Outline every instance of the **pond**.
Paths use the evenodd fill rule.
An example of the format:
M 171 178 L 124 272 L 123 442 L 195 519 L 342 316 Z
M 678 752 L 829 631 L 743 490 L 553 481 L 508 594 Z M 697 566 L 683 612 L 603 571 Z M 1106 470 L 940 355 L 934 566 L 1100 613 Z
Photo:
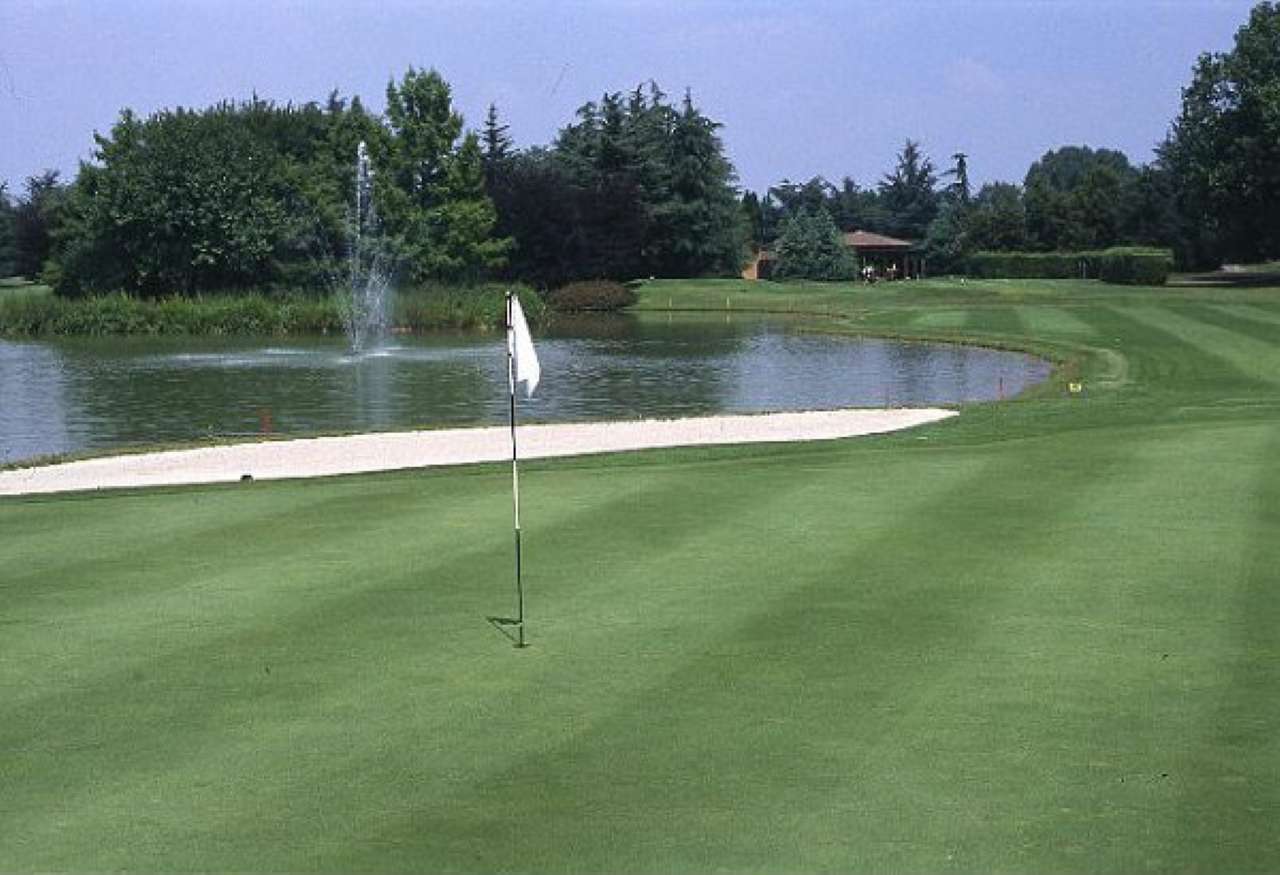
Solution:
M 363 358 L 349 356 L 343 338 L 276 339 L 124 338 L 21 342 L 0 340 L 0 464 L 46 455 L 267 432 L 286 435 L 501 423 L 507 416 L 505 340 L 496 334 L 399 337 Z M 990 400 L 1015 394 L 1048 376 L 1049 364 L 1032 356 L 981 348 L 842 337 L 806 332 L 791 320 L 740 315 L 724 318 L 687 314 L 638 314 L 565 320 L 535 338 L 544 378 L 534 398 L 520 401 L 521 421 L 580 421 L 872 406 L 916 406 Z

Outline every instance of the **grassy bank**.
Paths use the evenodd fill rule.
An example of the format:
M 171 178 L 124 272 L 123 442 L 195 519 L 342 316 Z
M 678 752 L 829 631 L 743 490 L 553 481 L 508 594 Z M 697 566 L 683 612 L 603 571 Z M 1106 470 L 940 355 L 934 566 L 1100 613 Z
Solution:
M 522 465 L 525 573 L 533 648 L 516 652 L 483 619 L 511 609 L 510 471 L 498 466 L 227 487 L 0 501 L 0 836 L 0 870 L 525 871 L 818 871 L 1269 872 L 1280 868 L 1280 744 L 1280 586 L 1280 289 L 1141 289 L 1069 282 L 909 283 L 861 288 L 733 283 L 648 283 L 639 307 L 817 313 L 813 327 L 991 342 L 1052 353 L 1084 388 L 1073 396 L 1060 381 L 1015 403 L 967 407 L 956 420 L 898 435 L 827 443 L 666 451 Z
M 295 295 L 234 294 L 142 300 L 119 294 L 80 299 L 63 299 L 50 294 L 45 286 L 17 285 L 7 290 L 0 288 L 0 336 L 31 337 L 123 335 L 312 335 L 341 334 L 344 329 L 344 302 L 336 296 L 314 297 Z M 505 286 L 488 285 L 477 287 L 427 287 L 399 290 L 393 297 L 393 327 L 399 331 L 420 332 L 439 330 L 486 330 L 503 325 Z M 521 297 L 531 318 L 541 317 L 541 303 L 529 288 L 521 288 Z

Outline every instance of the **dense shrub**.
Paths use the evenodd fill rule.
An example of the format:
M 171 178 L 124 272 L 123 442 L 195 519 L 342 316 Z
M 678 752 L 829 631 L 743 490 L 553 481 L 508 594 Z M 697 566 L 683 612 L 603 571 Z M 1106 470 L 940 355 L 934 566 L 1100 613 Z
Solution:
M 1145 285 L 1164 285 L 1173 266 L 1173 258 L 1171 250 L 1130 247 L 1116 247 L 1104 251 L 1097 256 L 1098 277 L 1107 283 Z
M 978 252 L 968 258 L 967 275 L 982 278 L 1091 278 L 1110 283 L 1162 285 L 1174 265 L 1169 250 L 1134 247 L 1115 247 L 1101 251 L 1059 252 Z
M 627 286 L 617 282 L 605 280 L 595 280 L 570 283 L 551 292 L 546 299 L 551 309 L 562 312 L 603 311 L 617 311 L 634 304 L 637 299 L 635 292 Z
M 268 296 L 257 294 L 221 294 L 205 297 L 171 297 L 149 300 L 118 294 L 71 299 L 45 294 L 13 294 L 0 297 L 0 335 L 23 336 L 147 334 L 152 335 L 256 335 L 341 334 L 344 329 L 342 303 L 337 297 Z M 499 329 L 504 325 L 506 287 L 494 284 L 476 287 L 426 286 L 397 293 L 394 302 L 393 326 L 406 331 Z M 521 286 L 517 290 L 528 318 L 535 323 L 545 320 L 547 307 L 531 289 Z
M 779 279 L 845 280 L 854 278 L 857 273 L 857 261 L 846 245 L 837 227 L 825 209 L 809 210 L 803 208 L 783 222 L 780 235 L 775 243 L 777 262 L 773 276 Z
M 497 329 L 504 328 L 506 315 L 505 298 L 509 286 L 492 283 L 473 287 L 440 285 L 431 284 L 397 292 L 394 302 L 393 325 L 408 331 Z M 546 320 L 547 306 L 538 295 L 526 286 L 516 286 L 515 290 L 528 320 L 534 324 Z
M 1043 252 L 978 252 L 968 258 L 967 275 L 980 278 L 1079 278 L 1096 276 L 1096 269 L 1092 263 L 1093 253 Z
M 71 299 L 48 295 L 14 296 L 0 300 L 0 334 L 28 336 L 68 335 L 263 335 L 340 333 L 343 329 L 340 306 L 336 299 L 270 298 L 255 294 L 190 298 L 176 297 L 148 300 L 117 294 Z

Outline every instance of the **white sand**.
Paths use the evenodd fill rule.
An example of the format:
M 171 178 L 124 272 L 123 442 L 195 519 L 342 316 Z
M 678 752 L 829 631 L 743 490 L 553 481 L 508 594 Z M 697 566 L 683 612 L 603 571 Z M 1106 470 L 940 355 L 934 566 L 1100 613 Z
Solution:
M 276 441 L 108 457 L 0 472 L 0 496 L 89 490 L 240 481 L 246 473 L 256 480 L 297 478 L 509 460 L 511 455 L 509 427 L 484 427 Z M 525 425 L 517 429 L 521 460 L 664 447 L 742 443 L 826 440 L 893 431 L 947 418 L 956 412 L 937 408 L 862 409 L 599 423 Z

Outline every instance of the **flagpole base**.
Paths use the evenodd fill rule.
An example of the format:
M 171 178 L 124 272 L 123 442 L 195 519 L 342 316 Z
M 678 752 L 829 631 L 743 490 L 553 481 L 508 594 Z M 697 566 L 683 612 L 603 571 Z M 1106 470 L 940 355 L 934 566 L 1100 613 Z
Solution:
M 515 648 L 520 649 L 528 648 L 531 644 L 525 639 L 523 621 L 517 618 L 491 616 L 485 618 L 497 631 L 510 640 Z M 511 627 L 516 627 L 516 633 L 507 630 Z

